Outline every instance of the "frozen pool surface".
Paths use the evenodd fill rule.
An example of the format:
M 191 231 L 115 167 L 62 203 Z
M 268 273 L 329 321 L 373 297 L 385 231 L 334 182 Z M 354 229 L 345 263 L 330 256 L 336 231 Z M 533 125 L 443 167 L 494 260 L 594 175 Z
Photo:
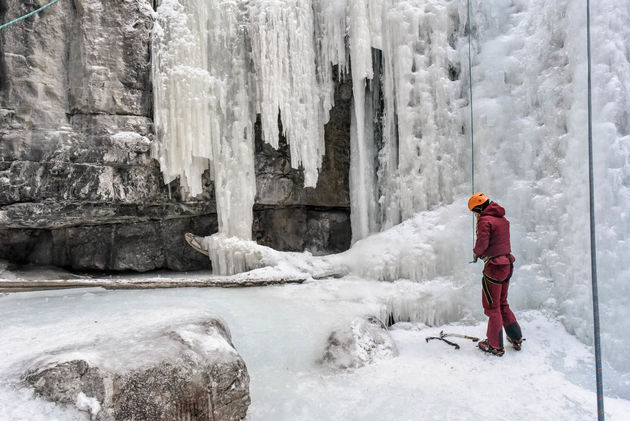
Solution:
M 90 289 L 13 294 L 0 297 L 0 339 L 0 420 L 65 420 L 88 419 L 87 415 L 71 409 L 64 409 L 34 398 L 29 390 L 17 386 L 22 373 L 41 355 L 75 349 L 79 354 L 123 340 L 142 339 L 146 333 L 218 315 L 228 323 L 236 347 L 246 362 L 250 373 L 252 402 L 247 417 L 248 421 L 309 420 L 471 420 L 489 416 L 507 420 L 528 419 L 593 419 L 596 409 L 591 351 L 571 335 L 558 323 L 535 311 L 517 312 L 527 339 L 521 353 L 508 349 L 503 359 L 483 354 L 469 340 L 457 339 L 462 349 L 456 350 L 438 341 L 426 342 L 424 338 L 443 330 L 483 337 L 486 325 L 479 314 L 444 302 L 458 303 L 458 289 L 443 281 L 421 284 L 409 282 L 382 283 L 350 278 L 276 287 L 237 289 L 105 290 L 96 288 Z M 416 320 L 394 324 L 391 331 L 400 352 L 399 357 L 356 370 L 332 371 L 317 364 L 331 331 L 348 323 L 353 317 L 371 313 L 381 317 L 397 310 L 398 317 L 413 316 Z M 613 420 L 623 420 L 630 411 L 630 400 L 609 397 L 606 401 L 607 417 Z

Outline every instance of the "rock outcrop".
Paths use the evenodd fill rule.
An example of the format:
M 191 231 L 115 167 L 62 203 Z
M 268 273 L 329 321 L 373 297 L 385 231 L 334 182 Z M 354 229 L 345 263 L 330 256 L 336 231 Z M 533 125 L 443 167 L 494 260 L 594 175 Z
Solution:
M 386 326 L 376 316 L 367 316 L 353 319 L 349 327 L 335 331 L 329 336 L 327 345 L 322 360 L 322 364 L 331 368 L 338 369 L 359 368 L 376 362 L 380 360 L 392 358 L 398 355 L 398 350 Z
M 219 321 L 214 319 L 204 323 L 186 326 L 153 338 L 145 338 L 145 345 L 118 343 L 118 349 L 109 352 L 101 347 L 96 351 L 87 349 L 84 354 L 96 362 L 76 358 L 82 351 L 73 349 L 72 355 L 76 359 L 62 360 L 69 357 L 63 353 L 47 357 L 51 361 L 58 361 L 33 370 L 25 375 L 25 382 L 32 386 L 40 397 L 58 403 L 76 407 L 91 414 L 91 419 L 97 421 L 185 421 L 205 420 L 224 421 L 240 420 L 245 417 L 250 402 L 249 389 L 249 376 L 244 362 L 232 345 L 229 330 Z
M 157 161 L 149 157 L 153 136 L 150 40 L 153 23 L 153 2 L 149 0 L 71 0 L 59 3 L 28 19 L 4 29 L 0 34 L 0 257 L 14 262 L 64 266 L 72 269 L 127 270 L 144 271 L 162 268 L 188 270 L 209 268 L 209 261 L 189 248 L 184 241 L 185 231 L 207 236 L 218 231 L 213 182 L 204 179 L 204 194 L 194 198 L 181 194 L 176 181 L 169 185 L 164 184 Z M 257 196 L 254 212 L 254 237 L 262 244 L 283 250 L 341 251 L 349 247 L 350 233 L 348 181 L 350 88 L 347 81 L 340 81 L 330 121 L 326 128 L 326 155 L 317 188 L 302 187 L 302 172 L 290 168 L 287 144 L 276 151 L 257 138 Z M 0 21 L 4 22 L 39 7 L 39 1 L 0 0 Z

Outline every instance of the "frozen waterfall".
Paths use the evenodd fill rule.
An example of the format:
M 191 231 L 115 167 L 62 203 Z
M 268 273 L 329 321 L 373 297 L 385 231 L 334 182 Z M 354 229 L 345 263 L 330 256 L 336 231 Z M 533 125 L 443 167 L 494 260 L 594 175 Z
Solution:
M 158 8 L 154 44 L 154 80 L 157 138 L 154 156 L 159 158 L 167 183 L 179 177 L 182 188 L 194 196 L 202 192 L 201 176 L 207 168 L 214 179 L 221 233 L 250 239 L 251 221 L 243 209 L 251 209 L 255 189 L 252 128 L 257 112 L 261 116 L 263 139 L 277 148 L 279 133 L 278 115 L 290 147 L 292 167 L 304 169 L 305 186 L 315 187 L 324 149 L 324 127 L 334 102 L 333 68 L 340 74 L 351 73 L 354 96 L 351 127 L 351 179 L 352 227 L 355 241 L 412 216 L 415 212 L 451 202 L 465 180 L 466 164 L 461 161 L 467 147 L 460 116 L 467 100 L 460 98 L 461 84 L 455 76 L 460 70 L 457 42 L 462 33 L 457 3 L 440 1 L 330 0 L 191 1 L 163 0 Z
M 237 2 L 217 2 L 201 0 L 192 0 L 181 3 L 176 0 L 163 0 L 160 5 L 155 25 L 153 46 L 154 70 L 155 121 L 157 137 L 153 153 L 158 158 L 167 183 L 179 177 L 182 188 L 194 196 L 202 192 L 202 175 L 207 168 L 215 185 L 219 230 L 226 235 L 251 238 L 252 207 L 255 194 L 253 127 L 255 115 L 254 105 L 249 96 L 253 83 L 251 79 L 248 44 L 244 29 L 246 14 Z
M 425 244 L 402 259 L 392 253 L 373 253 L 357 267 L 363 275 L 383 278 L 406 277 L 422 280 L 448 276 L 475 293 L 477 276 L 467 264 L 471 232 L 464 199 L 471 191 L 471 159 L 466 0 L 199 0 L 191 1 L 163 0 L 157 14 L 154 48 L 155 117 L 157 132 L 156 153 L 168 182 L 179 176 L 181 186 L 194 195 L 201 192 L 201 175 L 208 167 L 215 184 L 221 234 L 251 237 L 251 208 L 255 191 L 252 126 L 258 112 L 261 116 L 264 140 L 276 146 L 278 138 L 278 115 L 290 146 L 292 166 L 304 168 L 306 186 L 315 185 L 323 151 L 323 128 L 333 103 L 333 71 L 350 75 L 354 86 L 351 131 L 351 202 L 353 238 L 358 250 L 371 250 L 369 235 L 413 218 L 409 226 L 437 225 L 428 238 L 403 237 L 399 240 Z M 568 0 L 471 0 L 472 72 L 474 106 L 476 190 L 484 191 L 507 209 L 517 263 L 512 299 L 522 308 L 545 308 L 559 315 L 567 329 L 588 343 L 591 337 L 588 239 L 585 6 Z M 626 298 L 630 295 L 630 122 L 630 2 L 603 0 L 592 5 L 596 213 L 601 284 L 600 291 L 603 332 L 608 363 L 625 373 L 630 372 L 623 350 L 630 345 L 625 332 L 630 330 Z M 414 229 L 409 232 L 421 235 L 425 228 Z

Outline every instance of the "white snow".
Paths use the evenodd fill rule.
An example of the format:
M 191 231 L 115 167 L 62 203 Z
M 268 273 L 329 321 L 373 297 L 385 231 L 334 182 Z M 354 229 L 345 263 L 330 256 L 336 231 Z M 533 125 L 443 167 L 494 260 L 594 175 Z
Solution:
M 248 256 L 250 272 L 242 273 L 234 277 L 317 278 L 327 274 L 345 275 L 350 274 L 366 279 L 389 281 L 409 279 L 419 283 L 415 291 L 422 291 L 421 295 L 411 294 L 407 291 L 391 297 L 393 311 L 399 312 L 397 320 L 426 320 L 435 325 L 457 320 L 466 312 L 480 311 L 479 305 L 481 264 L 471 265 L 472 251 L 471 216 L 465 212 L 467 197 L 460 197 L 452 204 L 433 211 L 422 212 L 390 229 L 356 242 L 350 250 L 336 255 L 314 256 L 309 253 L 282 253 L 255 243 L 216 235 L 208 238 L 223 238 L 213 244 L 225 255 Z M 561 279 L 558 274 L 555 282 L 542 274 L 519 253 L 520 247 L 514 246 L 517 261 L 510 291 L 510 300 L 517 308 L 543 310 L 556 316 L 566 328 L 585 344 L 591 344 L 592 324 L 592 308 L 589 299 L 590 285 L 586 282 L 562 289 L 556 284 L 572 274 L 566 272 Z M 625 324 L 623 313 L 629 295 L 622 284 L 619 294 L 601 299 L 603 352 L 608 382 L 614 389 L 621 389 L 630 383 L 630 372 L 624 352 L 629 340 L 619 333 L 618 326 Z M 513 224 L 513 243 L 519 244 L 527 234 Z M 440 308 L 457 317 L 445 320 L 435 308 Z M 613 286 L 605 285 L 604 292 Z M 613 321 L 613 316 L 622 317 Z
M 236 237 L 230 237 L 218 233 L 201 239 L 200 245 L 208 252 L 213 264 L 213 269 L 218 269 L 218 273 L 235 274 L 240 274 L 230 279 L 240 279 L 244 277 L 250 279 L 265 279 L 281 277 L 289 278 L 322 277 L 328 274 L 345 273 L 346 269 L 338 265 L 334 266 L 335 256 L 314 256 L 308 252 L 304 253 L 280 252 L 269 247 L 258 245 L 255 241 L 241 239 Z
M 187 345 L 191 349 L 201 355 L 213 356 L 220 352 L 220 355 L 231 354 L 236 354 L 235 350 L 215 327 L 210 328 L 200 325 L 189 325 L 175 331 L 183 343 Z
M 96 416 L 101 409 L 101 406 L 97 398 L 90 397 L 86 396 L 84 392 L 80 392 L 77 397 L 76 403 L 76 407 L 80 410 L 88 412 L 93 416 Z
M 126 343 L 144 332 L 181 327 L 206 319 L 210 313 L 220 314 L 230 328 L 235 346 L 246 362 L 251 378 L 252 401 L 247 420 L 391 420 L 434 419 L 474 420 L 488 415 L 488 411 L 495 410 L 497 419 L 521 419 L 528 417 L 545 420 L 593 418 L 596 410 L 592 349 L 579 341 L 548 313 L 515 309 L 527 338 L 521 353 L 508 348 L 505 357 L 499 358 L 482 353 L 468 340 L 453 338 L 462 347 L 458 351 L 439 341 L 426 342 L 424 337 L 436 335 L 440 330 L 483 337 L 486 323 L 477 302 L 470 304 L 470 309 L 461 308 L 467 301 L 465 291 L 456 289 L 445 295 L 445 282 L 439 280 L 422 284 L 408 281 L 378 282 L 345 278 L 278 287 L 243 289 L 188 289 L 141 291 L 109 291 L 94 289 L 14 294 L 0 297 L 0 338 L 0 419 L 21 420 L 85 420 L 87 416 L 35 399 L 19 382 L 20 375 L 40 355 L 64 349 L 83 348 L 85 344 Z M 394 299 L 407 297 L 418 306 L 432 307 L 432 312 L 408 311 L 401 315 L 404 321 L 394 324 L 391 333 L 401 355 L 360 369 L 336 371 L 319 365 L 328 335 L 334 330 L 349 325 L 355 317 L 370 313 L 385 318 Z M 615 389 L 607 383 L 606 419 L 623 421 L 630 410 L 627 383 Z M 458 312 L 442 304 L 445 300 L 460 303 Z

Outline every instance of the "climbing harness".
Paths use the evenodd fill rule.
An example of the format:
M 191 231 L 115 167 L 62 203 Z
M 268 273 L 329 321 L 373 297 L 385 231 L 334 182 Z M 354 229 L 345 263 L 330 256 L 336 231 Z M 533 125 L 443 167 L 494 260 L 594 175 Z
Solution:
M 596 380 L 597 396 L 598 420 L 601 421 L 605 420 L 604 410 L 603 383 L 601 357 L 600 329 L 597 278 L 596 255 L 596 243 L 594 207 L 593 157 L 592 142 L 592 97 L 591 93 L 592 89 L 591 78 L 592 71 L 591 66 L 590 19 L 590 0 L 587 0 L 587 56 L 588 70 L 587 75 L 588 81 L 587 85 L 588 93 L 588 142 L 589 164 L 589 192 L 590 226 L 591 265 L 594 327 L 594 341 L 596 362 Z
M 27 14 L 4 24 L 0 25 L 0 30 L 13 24 L 21 21 L 39 12 L 40 12 L 56 3 L 61 0 L 53 0 L 47 4 Z

